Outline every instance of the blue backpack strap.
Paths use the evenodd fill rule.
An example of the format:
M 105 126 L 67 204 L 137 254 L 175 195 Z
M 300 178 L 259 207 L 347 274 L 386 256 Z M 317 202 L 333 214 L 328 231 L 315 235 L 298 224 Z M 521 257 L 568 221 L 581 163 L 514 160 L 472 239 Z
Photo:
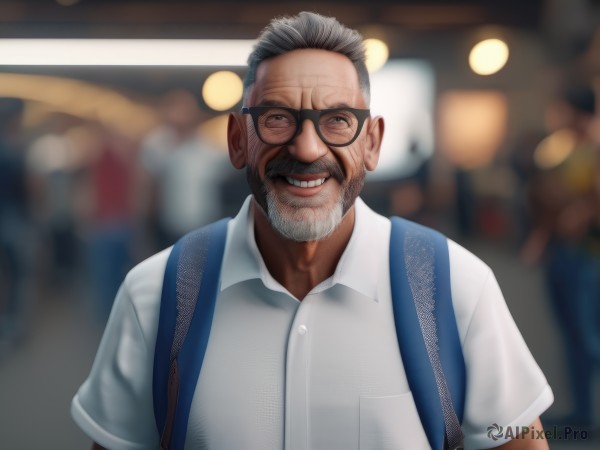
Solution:
M 448 247 L 446 237 L 433 230 L 397 217 L 393 217 L 390 244 L 390 273 L 394 316 L 399 346 L 409 385 L 422 423 L 433 450 L 462 448 L 463 435 L 460 426 L 463 416 L 466 385 L 466 370 L 452 303 Z
M 184 449 L 189 414 L 194 393 L 208 342 L 218 290 L 221 267 L 229 219 L 224 219 L 185 235 L 175 244 L 168 258 L 163 284 L 157 338 L 155 349 L 153 381 L 154 410 L 157 427 L 161 436 L 161 449 Z

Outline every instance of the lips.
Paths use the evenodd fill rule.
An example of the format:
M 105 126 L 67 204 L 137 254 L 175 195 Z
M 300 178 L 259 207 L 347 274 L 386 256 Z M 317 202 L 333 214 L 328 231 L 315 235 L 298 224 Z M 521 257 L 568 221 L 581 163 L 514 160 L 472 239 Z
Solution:
M 325 182 L 327 178 L 320 178 L 312 180 L 300 180 L 293 178 L 289 176 L 285 176 L 285 180 L 291 185 L 302 188 L 310 188 L 317 187 L 321 185 Z

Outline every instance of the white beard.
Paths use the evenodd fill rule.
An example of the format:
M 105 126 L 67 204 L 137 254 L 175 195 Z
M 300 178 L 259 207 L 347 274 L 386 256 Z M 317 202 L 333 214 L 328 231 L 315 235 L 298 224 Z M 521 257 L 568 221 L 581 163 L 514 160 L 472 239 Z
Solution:
M 280 202 L 274 192 L 269 190 L 266 196 L 268 208 L 268 216 L 271 224 L 281 235 L 291 240 L 299 242 L 317 241 L 329 236 L 341 222 L 343 217 L 343 203 L 341 195 L 332 208 L 317 203 L 314 207 L 300 204 L 295 205 L 290 202 Z

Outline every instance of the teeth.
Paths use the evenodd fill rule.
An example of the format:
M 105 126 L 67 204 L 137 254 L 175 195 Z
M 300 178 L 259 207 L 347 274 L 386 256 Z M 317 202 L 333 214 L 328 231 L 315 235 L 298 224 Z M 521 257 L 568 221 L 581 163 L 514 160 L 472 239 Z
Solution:
M 325 182 L 326 178 L 316 179 L 318 180 L 304 181 L 297 180 L 295 179 L 290 177 L 286 177 L 286 181 L 290 184 L 299 187 L 304 188 L 308 188 L 315 187 L 319 186 Z

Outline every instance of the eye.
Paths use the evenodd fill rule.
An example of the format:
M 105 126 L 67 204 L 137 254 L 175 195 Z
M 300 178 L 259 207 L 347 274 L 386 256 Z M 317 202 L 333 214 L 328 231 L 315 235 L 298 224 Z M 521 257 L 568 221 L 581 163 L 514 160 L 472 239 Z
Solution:
M 263 127 L 270 128 L 278 128 L 293 127 L 295 124 L 295 120 L 289 112 L 280 110 L 269 110 L 264 113 L 261 117 L 261 123 Z
M 352 114 L 346 111 L 333 111 L 323 115 L 320 121 L 322 126 L 333 128 L 351 128 L 356 120 Z
M 349 124 L 350 122 L 348 118 L 345 116 L 339 115 L 331 118 L 331 121 L 334 123 L 342 123 Z

